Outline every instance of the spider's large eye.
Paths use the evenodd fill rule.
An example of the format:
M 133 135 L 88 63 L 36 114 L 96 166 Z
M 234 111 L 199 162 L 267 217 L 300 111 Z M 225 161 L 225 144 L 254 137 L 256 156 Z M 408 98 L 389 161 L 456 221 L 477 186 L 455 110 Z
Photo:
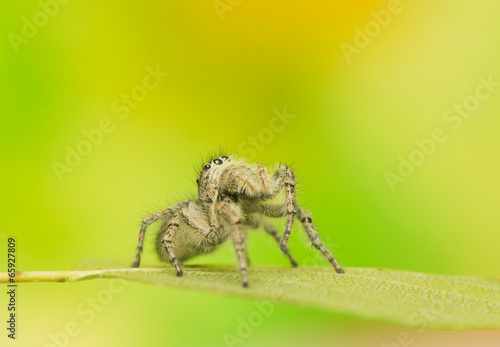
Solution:
M 224 162 L 220 159 L 215 159 L 214 162 L 215 164 L 220 165 Z
M 204 167 L 204 170 L 207 170 L 211 168 L 211 165 L 210 164 L 206 164 Z

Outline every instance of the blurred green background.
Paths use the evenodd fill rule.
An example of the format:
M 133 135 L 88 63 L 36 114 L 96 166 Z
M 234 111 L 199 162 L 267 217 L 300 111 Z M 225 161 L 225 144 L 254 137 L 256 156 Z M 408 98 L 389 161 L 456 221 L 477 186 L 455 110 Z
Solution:
M 435 273 L 499 276 L 500 219 L 497 209 L 500 200 L 499 125 L 500 87 L 480 87 L 480 78 L 500 81 L 500 3 L 493 1 L 374 1 L 341 2 L 310 1 L 306 3 L 222 0 L 169 2 L 40 1 L 10 2 L 0 16 L 1 39 L 0 44 L 0 233 L 17 237 L 20 270 L 67 270 L 86 257 L 127 266 L 133 259 L 141 217 L 195 194 L 200 158 L 223 146 L 231 152 L 262 163 L 290 162 L 299 178 L 299 202 L 310 210 L 326 243 L 344 267 L 380 267 Z M 246 318 L 256 308 L 251 301 L 134 283 L 129 283 L 87 323 L 77 308 L 109 287 L 108 280 L 66 285 L 55 284 L 23 285 L 19 290 L 19 337 L 16 346 L 50 346 L 50 335 L 62 332 L 68 322 L 75 322 L 81 331 L 68 342 L 72 346 L 105 345 L 224 346 L 224 333 L 236 334 L 240 317 Z M 277 306 L 272 314 L 242 342 L 247 346 L 300 346 L 307 342 L 318 345 L 373 346 L 392 341 L 403 328 L 300 308 Z M 386 172 L 399 175 L 400 155 L 407 159 L 418 149 L 415 141 L 430 138 L 437 127 L 443 130 L 447 139 L 426 156 L 410 176 L 390 188 Z M 268 236 L 257 232 L 250 237 L 249 248 L 253 265 L 288 266 L 287 260 Z M 327 264 L 311 249 L 300 228 L 293 230 L 290 247 L 299 263 Z M 230 243 L 216 253 L 191 260 L 189 264 L 224 263 L 236 264 Z M 153 250 L 153 228 L 147 237 L 143 265 L 161 266 Z M 295 115 L 276 131 L 276 109 Z M 478 339 L 478 333 L 442 333 L 447 338 Z M 431 341 L 435 332 L 414 334 L 415 342 Z M 472 111 L 460 116 L 455 106 L 463 104 Z M 79 158 L 66 158 L 71 150 L 85 154 Z M 6 257 L 1 256 L 0 265 L 6 270 Z M 7 254 L 4 238 L 1 254 Z M 91 145 L 85 134 L 94 135 Z

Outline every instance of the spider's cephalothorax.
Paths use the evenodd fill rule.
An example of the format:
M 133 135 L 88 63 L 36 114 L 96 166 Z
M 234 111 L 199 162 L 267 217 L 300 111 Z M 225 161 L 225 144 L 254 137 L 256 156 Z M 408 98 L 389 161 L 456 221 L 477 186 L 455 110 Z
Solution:
M 294 172 L 286 165 L 282 165 L 271 176 L 261 164 L 248 164 L 242 159 L 231 156 L 221 156 L 204 165 L 198 178 L 198 200 L 186 200 L 176 204 L 167 209 L 144 218 L 141 227 L 136 256 L 133 267 L 139 267 L 145 232 L 148 226 L 159 220 L 163 221 L 156 239 L 157 249 L 161 258 L 174 264 L 178 276 L 182 276 L 181 261 L 197 255 L 212 252 L 231 236 L 237 256 L 243 285 L 248 287 L 247 270 L 248 260 L 245 241 L 247 228 L 255 229 L 262 227 L 265 231 L 275 238 L 293 266 L 298 266 L 286 247 L 295 217 L 299 219 L 312 243 L 330 262 L 338 273 L 344 272 L 326 248 L 322 244 L 309 214 L 296 205 Z M 282 239 L 276 229 L 267 219 L 270 218 L 288 218 Z M 285 196 L 285 203 L 274 203 L 270 201 L 283 191 Z

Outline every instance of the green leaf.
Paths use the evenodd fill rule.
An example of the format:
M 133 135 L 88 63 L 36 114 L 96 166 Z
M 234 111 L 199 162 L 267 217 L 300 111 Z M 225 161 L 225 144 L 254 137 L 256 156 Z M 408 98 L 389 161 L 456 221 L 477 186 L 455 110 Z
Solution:
M 15 278 L 15 282 L 71 282 L 96 278 L 117 278 L 164 285 L 172 287 L 204 291 L 223 295 L 270 300 L 274 302 L 317 308 L 322 310 L 347 314 L 368 319 L 381 320 L 401 325 L 435 329 L 500 328 L 500 279 L 468 276 L 451 276 L 426 274 L 396 270 L 363 268 L 346 268 L 346 274 L 336 274 L 332 268 L 319 266 L 304 266 L 297 268 L 265 268 L 253 267 L 249 269 L 249 288 L 242 288 L 239 271 L 235 267 L 219 266 L 205 267 L 185 266 L 183 278 L 176 277 L 174 268 L 106 269 L 98 270 L 48 272 L 19 272 Z M 1 273 L 0 283 L 7 283 L 9 279 L 7 273 Z

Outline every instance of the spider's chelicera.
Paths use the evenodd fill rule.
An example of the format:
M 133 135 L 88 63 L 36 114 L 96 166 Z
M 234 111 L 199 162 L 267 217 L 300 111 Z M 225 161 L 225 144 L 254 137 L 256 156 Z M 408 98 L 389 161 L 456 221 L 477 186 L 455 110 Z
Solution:
M 271 176 L 263 165 L 246 163 L 244 159 L 229 156 L 221 156 L 204 165 L 197 180 L 198 188 L 198 199 L 181 201 L 167 209 L 148 216 L 143 219 L 139 235 L 136 257 L 131 267 L 139 267 L 145 232 L 149 225 L 158 221 L 162 221 L 156 240 L 157 250 L 162 260 L 173 263 L 179 277 L 183 274 L 179 262 L 195 256 L 211 252 L 231 237 L 236 251 L 243 286 L 248 287 L 247 269 L 248 263 L 245 240 L 247 229 L 256 229 L 261 227 L 279 243 L 280 248 L 288 257 L 293 267 L 298 266 L 288 250 L 287 245 L 295 217 L 299 219 L 314 247 L 320 251 L 334 267 L 337 273 L 345 273 L 322 243 L 308 213 L 296 204 L 295 179 L 292 169 L 286 165 L 282 165 Z M 282 238 L 267 218 L 287 218 L 286 227 Z M 284 203 L 273 203 L 273 199 L 283 191 L 285 196 Z

